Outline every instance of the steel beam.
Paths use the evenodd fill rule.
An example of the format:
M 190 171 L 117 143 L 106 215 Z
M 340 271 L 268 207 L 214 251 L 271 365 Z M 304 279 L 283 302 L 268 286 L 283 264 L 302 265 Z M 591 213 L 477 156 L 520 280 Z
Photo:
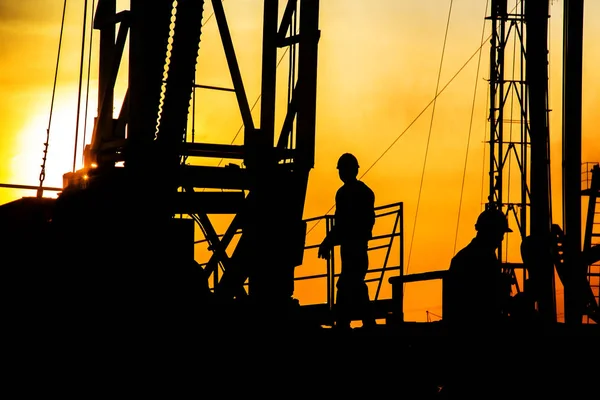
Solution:
M 585 266 L 581 259 L 581 221 L 582 217 L 581 204 L 581 148 L 582 144 L 581 129 L 582 105 L 582 69 L 583 47 L 583 20 L 584 4 L 583 0 L 564 0 L 563 57 L 562 143 L 563 147 L 562 155 L 563 189 L 562 193 L 563 205 L 563 230 L 565 234 L 565 251 L 566 263 L 575 270 L 578 276 L 584 277 L 587 271 Z M 571 324 L 581 324 L 583 315 L 581 294 L 565 288 L 565 322 Z

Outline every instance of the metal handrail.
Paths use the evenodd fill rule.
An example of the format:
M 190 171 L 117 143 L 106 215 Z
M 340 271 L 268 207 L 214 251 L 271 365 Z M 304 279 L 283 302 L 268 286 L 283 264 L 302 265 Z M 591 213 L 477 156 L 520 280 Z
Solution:
M 367 275 L 379 273 L 378 277 L 374 278 L 364 279 L 366 283 L 375 282 L 379 283 L 373 300 L 378 300 L 380 291 L 384 278 L 386 272 L 395 271 L 399 271 L 399 276 L 403 276 L 404 253 L 403 210 L 403 202 L 398 202 L 375 207 L 375 217 L 376 221 L 387 216 L 396 215 L 396 219 L 393 226 L 391 234 L 382 234 L 374 236 L 370 239 L 369 244 L 385 240 L 389 241 L 384 244 L 380 244 L 368 247 L 367 251 L 381 250 L 382 249 L 387 250 L 383 262 L 383 266 L 379 268 L 368 268 Z M 314 274 L 294 277 L 294 282 L 326 278 L 326 294 L 327 298 L 326 305 L 331 311 L 335 302 L 335 281 L 341 274 L 335 272 L 335 265 L 336 261 L 335 252 L 332 252 L 331 257 L 326 260 L 325 272 Z M 332 230 L 335 219 L 333 215 L 323 215 L 315 217 L 304 219 L 305 223 L 325 220 L 325 236 Z M 399 246 L 399 265 L 392 266 L 388 266 L 389 259 L 392 247 L 396 238 L 400 241 Z M 319 247 L 320 243 L 308 244 L 304 246 L 304 251 L 314 249 Z M 195 241 L 195 244 L 207 242 L 207 239 Z M 218 278 L 218 269 L 215 273 L 215 282 Z M 247 286 L 246 282 L 243 286 Z M 213 287 L 210 291 L 214 291 Z
M 581 182 L 582 190 L 589 190 L 591 187 L 591 182 L 593 174 L 593 168 L 599 165 L 600 163 L 598 162 L 584 162 L 580 165 L 582 165 L 581 176 Z
M 403 244 L 404 242 L 403 238 L 404 234 L 403 229 L 403 201 L 375 207 L 375 216 L 376 220 L 386 216 L 396 215 L 396 219 L 391 233 L 374 236 L 370 239 L 369 243 L 385 239 L 389 239 L 389 243 L 368 247 L 368 251 L 383 249 L 387 249 L 382 268 L 368 268 L 367 275 L 380 272 L 380 276 L 376 278 L 365 279 L 365 282 L 378 282 L 377 290 L 373 300 L 378 300 L 381 287 L 386 272 L 393 271 L 399 271 L 399 276 L 403 276 L 404 252 Z M 322 273 L 302 276 L 293 278 L 296 281 L 302 281 L 326 278 L 327 292 L 327 307 L 331 310 L 335 302 L 334 298 L 335 288 L 335 279 L 339 277 L 340 273 L 335 273 L 335 252 L 332 252 L 330 257 L 326 261 L 326 272 Z M 399 265 L 391 267 L 387 265 L 395 237 L 400 239 Z M 325 236 L 330 232 L 335 220 L 334 215 L 325 215 L 304 219 L 304 222 L 313 222 L 322 220 L 326 221 Z M 304 247 L 305 250 L 318 248 L 320 244 L 309 244 Z

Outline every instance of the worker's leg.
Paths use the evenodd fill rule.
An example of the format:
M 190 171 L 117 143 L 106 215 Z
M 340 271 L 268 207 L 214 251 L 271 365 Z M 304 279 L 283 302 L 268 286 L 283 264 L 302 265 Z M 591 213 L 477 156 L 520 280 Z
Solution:
M 347 290 L 348 303 L 351 311 L 362 319 L 364 326 L 371 326 L 375 324 L 372 312 L 372 305 L 369 298 L 368 287 L 365 281 L 366 274 L 368 270 L 368 261 L 367 242 L 356 242 L 346 246 L 342 246 L 341 251 L 345 290 Z
M 348 285 L 346 280 L 346 276 L 342 273 L 339 278 L 337 284 L 337 290 L 335 310 L 335 315 L 336 327 L 341 328 L 350 328 L 351 319 L 352 299 L 352 294 L 351 289 Z
M 363 279 L 359 295 L 360 307 L 362 317 L 363 327 L 371 327 L 377 324 L 376 323 L 373 312 L 373 305 L 370 300 L 367 285 Z

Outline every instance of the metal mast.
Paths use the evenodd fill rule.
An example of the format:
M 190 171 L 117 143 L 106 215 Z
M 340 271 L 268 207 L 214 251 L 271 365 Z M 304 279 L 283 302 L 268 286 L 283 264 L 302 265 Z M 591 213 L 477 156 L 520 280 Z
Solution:
M 306 230 L 303 214 L 309 173 L 314 163 L 319 0 L 289 0 L 282 4 L 277 0 L 263 0 L 260 120 L 255 126 L 222 0 L 210 0 L 234 88 L 217 88 L 197 83 L 196 60 L 204 55 L 201 44 L 202 20 L 207 0 L 152 1 L 132 0 L 130 9 L 116 13 L 116 0 L 99 0 L 93 26 L 100 31 L 99 108 L 91 144 L 86 149 L 85 166 L 81 171 L 66 174 L 61 218 L 66 230 L 77 231 L 83 223 L 67 204 L 72 197 L 97 233 L 92 242 L 103 249 L 122 248 L 121 271 L 135 279 L 137 273 L 130 265 L 165 264 L 156 271 L 156 285 L 162 287 L 163 273 L 174 277 L 182 272 L 177 265 L 188 265 L 194 261 L 194 223 L 201 228 L 212 254 L 202 271 L 211 279 L 216 296 L 225 302 L 246 297 L 268 315 L 285 315 L 279 309 L 289 306 L 294 288 L 294 268 L 302 263 Z M 244 141 L 242 145 L 197 142 L 187 134 L 190 104 L 197 89 L 216 89 L 234 93 L 243 123 Z M 117 117 L 113 116 L 116 81 L 127 37 L 130 41 L 128 87 Z M 275 107 L 281 92 L 277 77 L 278 63 L 285 52 L 289 55 L 287 91 L 288 101 L 280 111 L 284 116 L 281 126 L 277 123 Z M 210 218 L 218 214 L 232 215 L 232 221 L 223 234 L 218 233 Z M 209 166 L 212 159 L 244 161 L 241 165 L 229 161 L 223 166 Z M 99 233 L 118 231 L 119 237 Z M 145 240 L 130 241 L 134 236 Z
M 492 24 L 490 59 L 490 89 L 489 194 L 487 206 L 503 210 L 514 216 L 521 238 L 531 235 L 550 239 L 551 219 L 549 153 L 549 136 L 547 96 L 548 90 L 548 46 L 547 41 L 548 1 L 520 1 L 512 10 L 508 9 L 507 0 L 492 0 L 490 19 Z M 548 320 L 556 320 L 554 281 L 554 268 L 552 262 L 543 260 L 537 284 L 540 289 L 538 306 L 541 314 Z M 499 250 L 500 260 L 507 262 L 502 246 Z M 513 165 L 518 171 L 510 171 Z
M 562 135 L 563 151 L 562 155 L 563 175 L 563 217 L 565 256 L 565 263 L 572 272 L 574 281 L 585 281 L 587 272 L 587 267 L 581 257 L 582 245 L 581 169 L 582 135 L 581 126 L 582 104 L 582 69 L 583 47 L 583 17 L 584 9 L 583 0 L 564 0 L 563 66 L 563 118 Z M 584 300 L 582 291 L 575 286 L 565 286 L 565 323 L 581 324 L 584 312 Z

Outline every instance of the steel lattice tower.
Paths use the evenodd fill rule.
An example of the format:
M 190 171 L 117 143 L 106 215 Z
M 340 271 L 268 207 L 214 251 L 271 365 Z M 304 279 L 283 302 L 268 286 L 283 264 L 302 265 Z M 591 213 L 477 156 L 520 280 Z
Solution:
M 510 11 L 506 0 L 493 0 L 489 18 L 491 22 L 489 122 L 490 126 L 489 155 L 489 195 L 486 207 L 497 208 L 514 217 L 521 238 L 530 235 L 549 237 L 552 222 L 551 214 L 549 156 L 548 91 L 548 1 L 520 1 Z M 547 319 L 556 320 L 553 264 L 543 266 L 544 271 L 539 282 L 544 291 L 540 295 L 539 308 Z M 500 246 L 499 257 L 506 264 L 506 256 Z M 517 172 L 509 170 L 513 165 L 517 167 Z M 518 195 L 513 195 L 516 188 Z

